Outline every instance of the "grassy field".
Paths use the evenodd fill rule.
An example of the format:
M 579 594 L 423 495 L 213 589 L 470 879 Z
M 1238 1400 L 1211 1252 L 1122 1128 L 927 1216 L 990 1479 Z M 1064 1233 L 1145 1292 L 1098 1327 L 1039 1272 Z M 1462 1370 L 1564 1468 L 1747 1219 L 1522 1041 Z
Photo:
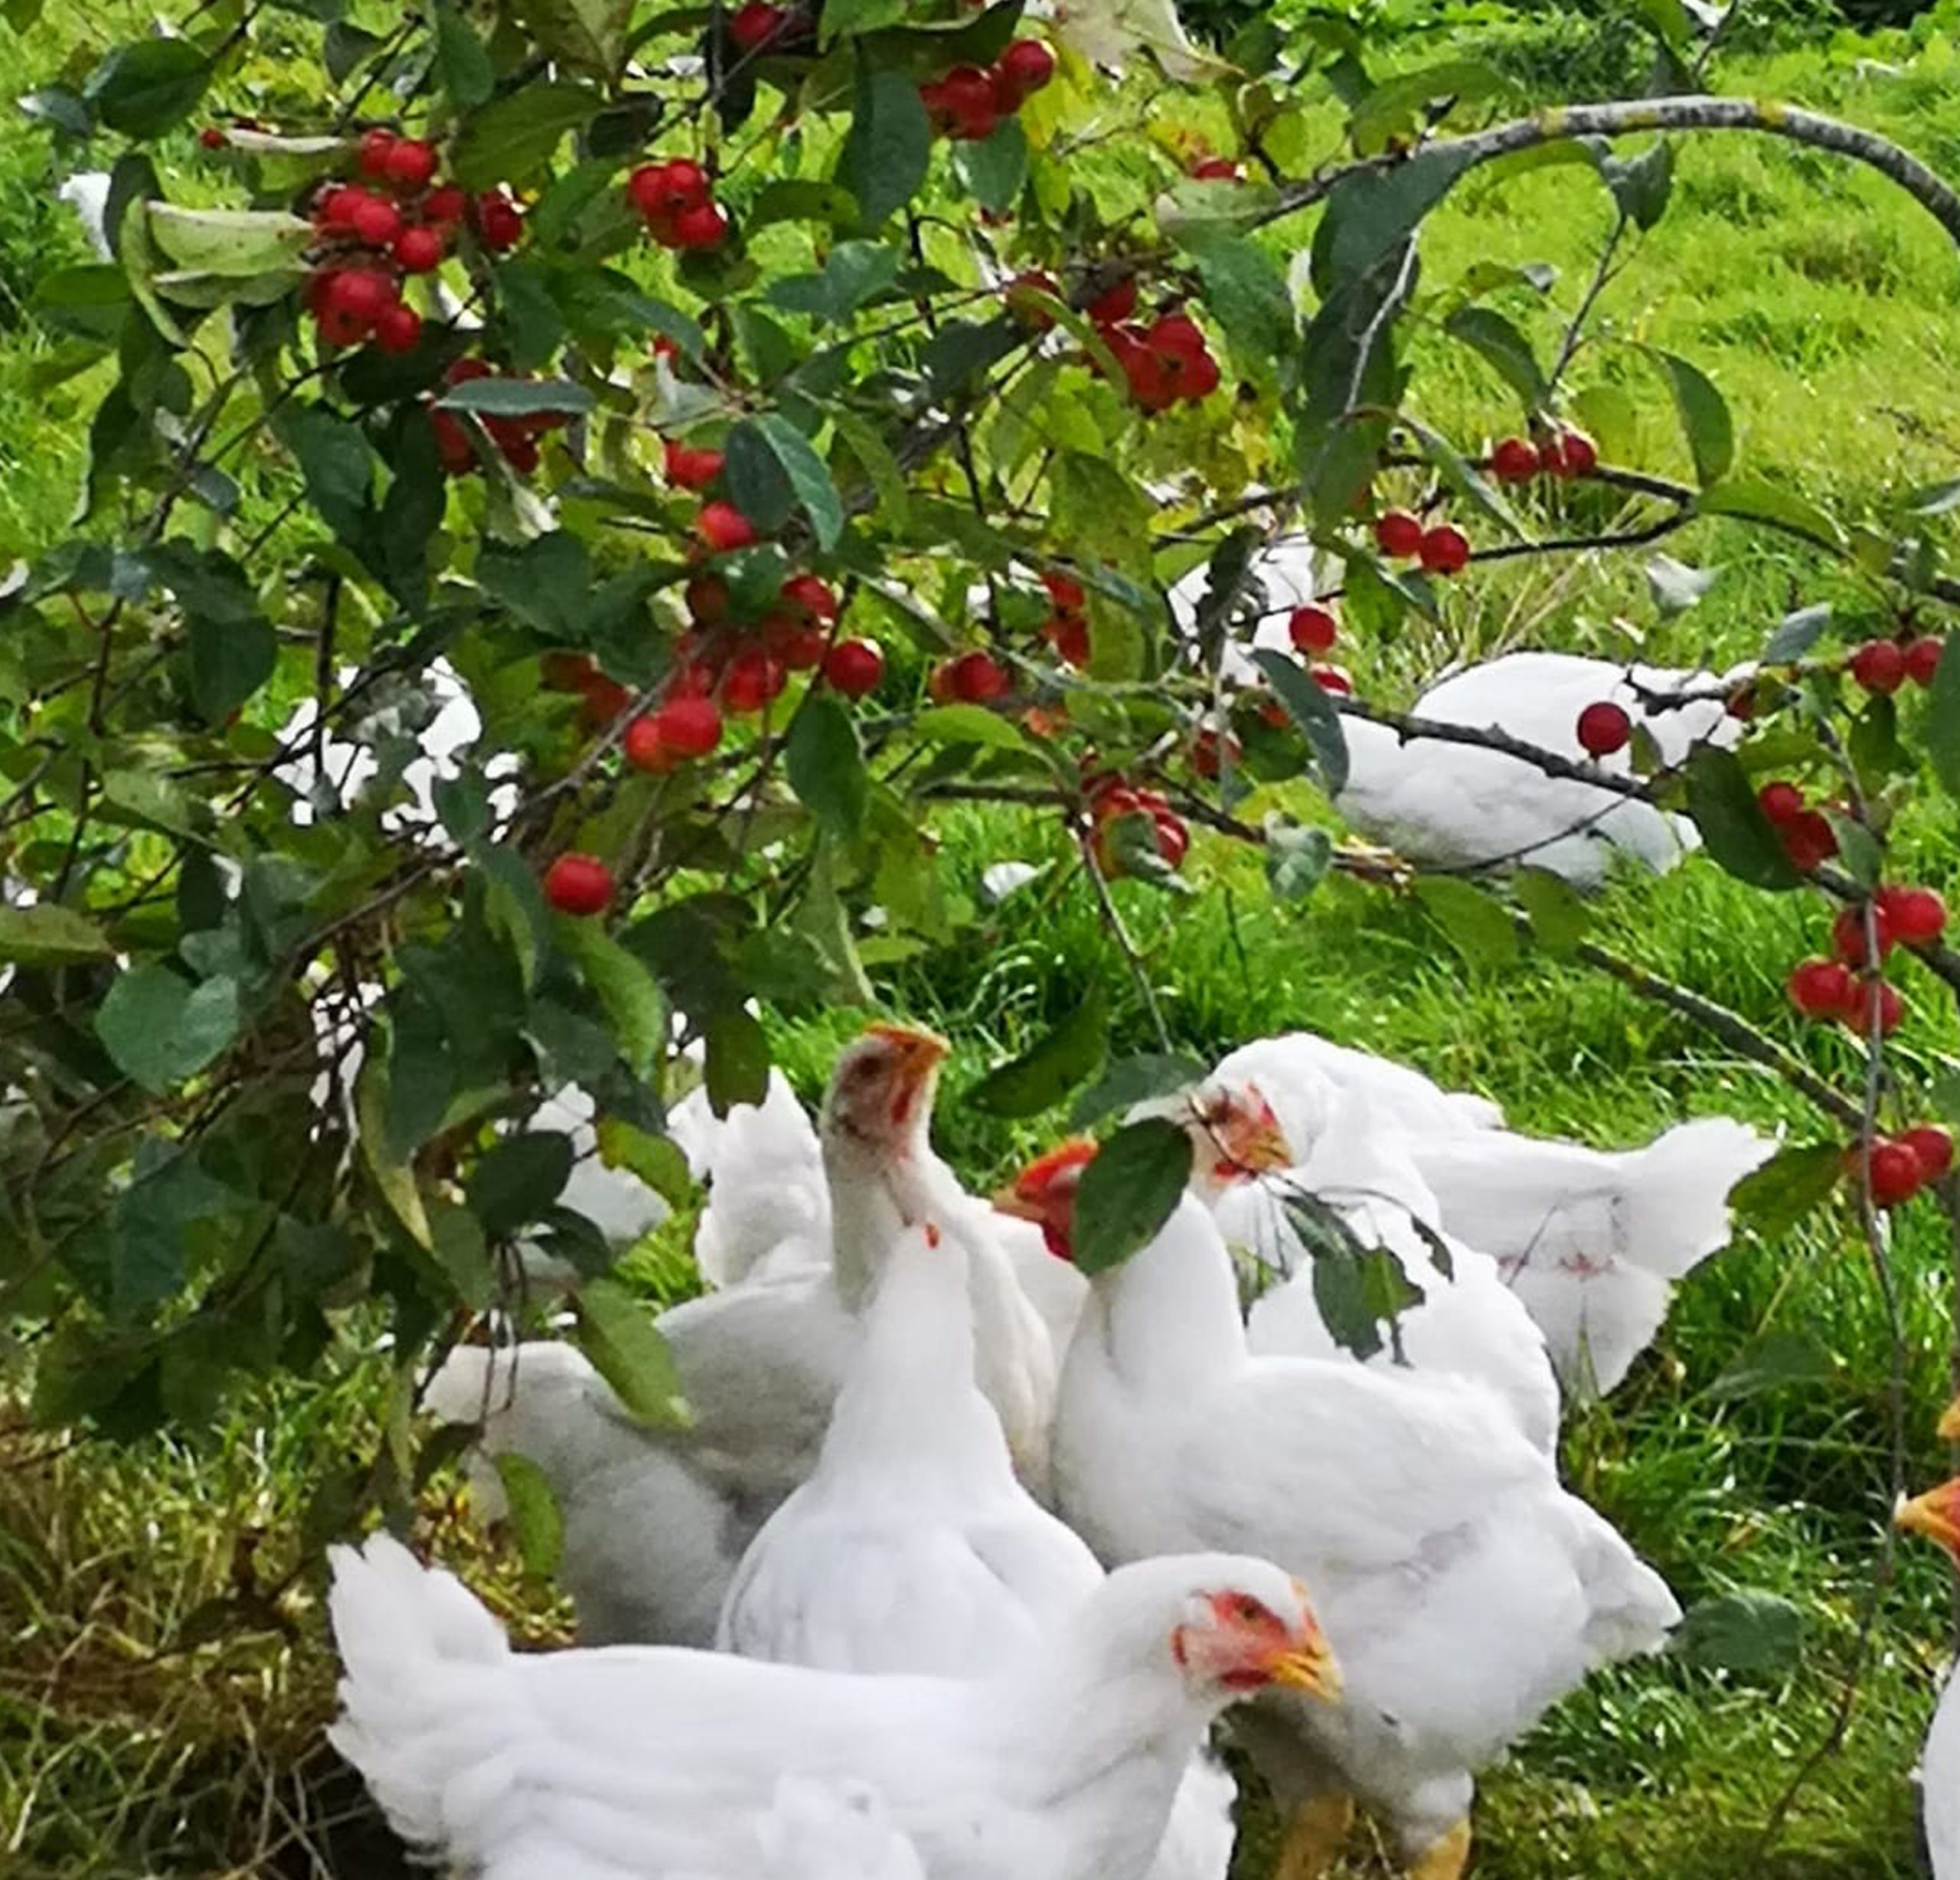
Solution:
M 1795 1668 L 1745 1679 L 1669 1660 L 1603 1679 L 1556 1713 L 1484 1787 L 1482 1880 L 1875 1880 L 1919 1872 L 1911 1770 L 1947 1650 L 1951 1589 L 1942 1563 L 1909 1552 L 1884 1590 L 1850 1729 L 1766 1846 L 1765 1819 L 1836 1712 L 1887 1512 L 1889 1329 L 1855 1243 L 1821 1226 L 1772 1245 L 1741 1243 L 1684 1288 L 1660 1352 L 1570 1433 L 1566 1473 L 1668 1576 L 1685 1604 L 1746 1588 L 1792 1601 L 1803 1627 Z M 126 1451 L 0 1431 L 0 1876 L 290 1875 L 390 1872 L 318 1738 L 332 1682 L 309 1580 L 295 1578 L 274 1611 L 238 1603 L 240 1588 L 278 1585 L 308 1562 L 321 1484 L 371 1445 L 385 1363 L 352 1325 L 324 1386 L 241 1405 L 201 1440 Z M 1576 382 L 1622 385 L 1636 400 L 1638 462 L 1685 470 L 1662 382 L 1627 340 L 1686 354 L 1717 381 L 1736 412 L 1746 465 L 1856 519 L 1960 460 L 1960 260 L 1936 227 L 1877 178 L 1761 139 L 1726 135 L 1681 149 L 1672 211 L 1601 300 L 1607 342 L 1580 357 Z M 1125 891 L 1124 908 L 1178 1041 L 1203 1054 L 1283 1026 L 1308 1025 L 1497 1097 L 1519 1128 L 1627 1144 L 1688 1115 L 1726 1112 L 1807 1137 L 1816 1122 L 1785 1089 L 1609 981 L 1539 957 L 1501 974 L 1470 974 L 1413 909 L 1339 881 L 1300 908 L 1276 909 L 1247 857 L 1200 837 L 1191 902 Z M 1395 700 L 1446 659 L 1524 643 L 1722 664 L 1755 651 L 1781 612 L 1840 590 L 1801 554 L 1711 524 L 1669 543 L 1671 553 L 1723 571 L 1708 599 L 1678 620 L 1657 619 L 1638 562 L 1579 556 L 1464 584 L 1440 629 L 1364 649 L 1354 661 L 1365 690 Z M 1060 867 L 1004 908 L 992 942 L 914 962 L 884 981 L 889 1007 L 939 1025 L 959 1043 L 939 1138 L 970 1182 L 992 1179 L 1034 1139 L 973 1116 L 961 1090 L 1070 1008 L 1093 980 L 1111 990 L 1122 1046 L 1148 1045 L 1138 1000 L 1112 958 L 1083 886 Z M 15 132 L 0 142 L 0 545 L 11 554 L 60 535 L 79 469 L 90 380 L 52 381 L 57 347 L 25 312 L 38 273 L 83 251 L 53 192 L 44 140 Z M 1788 961 L 1815 947 L 1824 917 L 1800 898 L 1756 896 L 1704 865 L 1605 898 L 1598 920 L 1606 941 L 1796 1043 L 1780 987 Z M 1470 183 L 1435 220 L 1426 253 L 1432 287 L 1481 260 L 1550 263 L 1554 308 L 1572 306 L 1612 218 L 1605 191 L 1581 169 Z M 1944 63 L 1893 73 L 1798 52 L 1732 60 L 1723 88 L 1799 100 L 1886 132 L 1960 177 L 1960 96 Z M 1953 1265 L 1930 1209 L 1910 1212 L 1896 1242 L 1917 1470 L 1939 1467 L 1925 1435 L 1945 1398 Z M 1060 836 L 975 813 L 947 821 L 941 863 L 949 886 L 970 896 L 991 860 L 1061 860 Z M 1453 432 L 1501 422 L 1501 387 L 1434 331 L 1423 332 L 1425 416 Z M 1750 1342 L 1777 1328 L 1809 1330 L 1834 1353 L 1828 1375 L 1741 1397 L 1721 1381 Z M 841 1010 L 778 1030 L 782 1059 L 809 1093 L 864 1015 Z M 447 1535 L 528 1630 L 562 1623 L 461 1520 Z M 1960 1030 L 1922 978 L 1901 1052 L 1916 1064 L 1960 1052 Z M 44 70 L 80 15 L 61 7 L 24 43 L 0 26 L 0 65 L 17 76 Z M 1960 859 L 1950 827 L 1929 815 L 1906 844 L 1921 876 L 1951 891 Z M 1821 1068 L 1849 1075 L 1843 1046 L 1805 1040 Z M 1266 1844 L 1258 1821 L 1246 1836 L 1249 1870 Z

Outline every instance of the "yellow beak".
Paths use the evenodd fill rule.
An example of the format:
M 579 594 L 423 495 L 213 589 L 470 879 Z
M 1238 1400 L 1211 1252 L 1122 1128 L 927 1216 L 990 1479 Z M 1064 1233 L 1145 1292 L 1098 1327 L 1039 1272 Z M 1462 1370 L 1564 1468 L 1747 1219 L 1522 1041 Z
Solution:
M 1330 1703 L 1339 1702 L 1344 1686 L 1338 1665 L 1330 1646 L 1317 1635 L 1272 1660 L 1269 1669 L 1272 1683 L 1283 1687 L 1298 1689 Z
M 921 1072 L 937 1069 L 950 1056 L 951 1046 L 945 1039 L 924 1028 L 894 1023 L 877 1023 L 866 1026 L 865 1035 L 880 1038 L 900 1049 L 910 1066 Z
M 1942 1415 L 1936 1429 L 1936 1434 L 1941 1440 L 1952 1442 L 1960 1442 L 1960 1396 L 1957 1396 Z
M 1282 1171 L 1295 1165 L 1291 1145 L 1276 1120 L 1265 1118 L 1226 1133 L 1223 1143 L 1236 1169 L 1250 1174 Z

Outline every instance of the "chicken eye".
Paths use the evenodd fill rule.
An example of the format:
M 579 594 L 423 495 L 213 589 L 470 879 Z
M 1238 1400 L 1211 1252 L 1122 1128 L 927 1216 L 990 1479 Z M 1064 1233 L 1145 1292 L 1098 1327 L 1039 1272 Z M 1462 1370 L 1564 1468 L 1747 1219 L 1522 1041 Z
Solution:
M 1241 1621 L 1249 1624 L 1257 1623 L 1266 1617 L 1265 1609 L 1252 1597 L 1242 1595 L 1235 1601 L 1235 1615 Z

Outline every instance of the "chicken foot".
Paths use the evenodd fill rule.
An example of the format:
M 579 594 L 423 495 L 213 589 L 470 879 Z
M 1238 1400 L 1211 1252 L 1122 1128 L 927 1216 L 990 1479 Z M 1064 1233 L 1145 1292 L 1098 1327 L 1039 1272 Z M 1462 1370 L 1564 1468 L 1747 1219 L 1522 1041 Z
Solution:
M 1352 1798 L 1343 1794 L 1321 1794 L 1303 1803 L 1293 1816 L 1271 1880 L 1319 1880 L 1338 1861 L 1352 1826 L 1356 1808 Z

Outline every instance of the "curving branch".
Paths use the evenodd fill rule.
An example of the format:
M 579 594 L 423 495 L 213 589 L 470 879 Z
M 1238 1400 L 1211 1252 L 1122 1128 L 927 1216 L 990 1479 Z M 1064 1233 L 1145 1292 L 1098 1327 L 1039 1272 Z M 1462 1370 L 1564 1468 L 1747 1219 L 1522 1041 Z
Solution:
M 1877 134 L 1818 113 L 1773 100 L 1692 95 L 1553 108 L 1471 135 L 1426 144 L 1422 154 L 1450 153 L 1462 171 L 1526 149 L 1583 137 L 1736 130 L 1770 135 L 1849 158 L 1877 171 L 1919 202 L 1960 246 L 1960 195 L 1932 169 L 1909 152 Z M 1406 153 L 1395 153 L 1343 165 L 1282 188 L 1275 204 L 1253 220 L 1256 226 L 1322 201 L 1340 183 L 1355 176 L 1385 173 L 1413 159 Z

